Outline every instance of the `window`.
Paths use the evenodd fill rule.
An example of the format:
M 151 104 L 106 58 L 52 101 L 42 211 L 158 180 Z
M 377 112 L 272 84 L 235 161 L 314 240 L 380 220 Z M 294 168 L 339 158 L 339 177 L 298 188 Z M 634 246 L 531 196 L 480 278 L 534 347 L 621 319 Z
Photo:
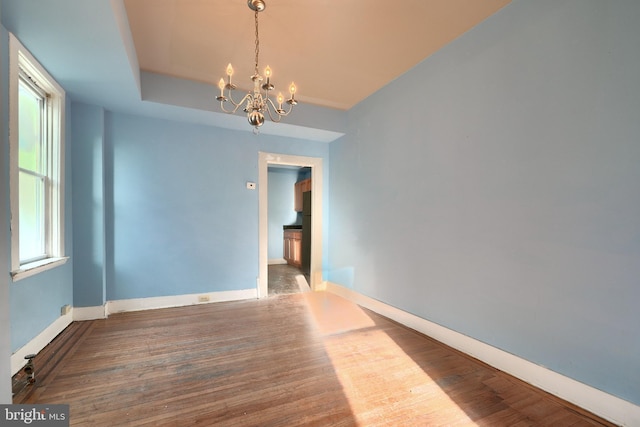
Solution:
M 10 164 L 12 277 L 14 281 L 64 263 L 68 259 L 64 255 L 63 169 L 65 92 L 15 37 L 10 35 Z

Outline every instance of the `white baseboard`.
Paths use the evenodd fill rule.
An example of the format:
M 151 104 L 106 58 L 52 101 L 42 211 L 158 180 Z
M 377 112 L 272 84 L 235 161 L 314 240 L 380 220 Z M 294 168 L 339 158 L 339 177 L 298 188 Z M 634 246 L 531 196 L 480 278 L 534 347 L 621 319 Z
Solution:
M 612 422 L 624 426 L 640 426 L 640 407 L 632 403 L 560 374 L 487 344 L 376 300 L 334 283 L 326 282 L 326 290 L 431 337 L 526 382 Z
M 269 259 L 268 261 L 268 265 L 274 265 L 287 264 L 287 261 L 283 258 L 278 258 L 274 259 Z
M 101 306 L 83 307 L 73 307 L 73 321 L 83 321 L 90 320 L 103 319 L 107 317 L 106 310 L 105 311 L 106 305 Z
M 327 291 L 327 286 L 328 282 L 326 281 L 322 281 L 318 282 L 313 290 L 316 291 Z M 337 284 L 336 286 L 338 286 Z
M 61 332 L 73 321 L 73 307 L 70 312 L 59 317 L 44 330 L 29 342 L 12 354 L 11 359 L 11 375 L 13 376 L 23 368 L 27 361 L 23 358 L 27 355 L 38 353 Z
M 107 315 L 114 313 L 164 308 L 185 306 L 199 304 L 250 299 L 257 299 L 257 288 L 243 290 L 214 292 L 206 293 L 144 298 L 131 299 L 108 301 L 106 305 L 106 310 Z

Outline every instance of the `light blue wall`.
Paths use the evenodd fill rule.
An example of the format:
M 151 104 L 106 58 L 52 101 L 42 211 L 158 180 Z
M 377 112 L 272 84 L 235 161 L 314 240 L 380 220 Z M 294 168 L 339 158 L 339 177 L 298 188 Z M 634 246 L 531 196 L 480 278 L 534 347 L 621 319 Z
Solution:
M 275 167 L 270 167 L 268 171 L 268 259 L 283 259 L 283 225 L 297 224 L 298 216 L 294 209 L 294 186 L 297 181 L 298 171 L 293 169 L 287 169 Z
M 640 1 L 605 2 L 596 0 L 534 1 L 517 0 L 351 110 L 347 136 L 331 144 L 330 280 L 517 355 L 636 404 L 640 404 L 640 220 L 640 48 Z
M 72 162 L 74 166 L 73 182 L 74 240 L 74 274 L 73 298 L 74 306 L 81 307 L 99 306 L 105 303 L 106 292 L 105 263 L 105 216 L 103 171 L 104 157 L 104 109 L 80 103 L 72 103 L 72 114 L 73 118 L 71 130 L 73 139 Z
M 258 247 L 256 241 L 258 234 L 257 191 L 246 190 L 245 181 L 257 181 L 257 156 L 258 140 L 251 135 L 235 137 L 225 131 L 218 135 L 208 127 L 185 125 L 118 114 L 108 114 L 106 123 L 110 147 L 113 153 L 112 177 L 113 182 L 113 222 L 113 252 L 109 267 L 113 272 L 113 279 L 107 285 L 107 300 L 113 300 L 256 288 Z
M 327 169 L 329 148 L 326 143 L 314 142 L 223 130 L 207 126 L 179 123 L 124 114 L 105 112 L 98 108 L 78 104 L 74 118 L 74 136 L 79 140 L 73 154 L 75 160 L 86 163 L 74 170 L 74 179 L 79 188 L 75 223 L 87 233 L 100 233 L 100 211 L 104 213 L 104 279 L 106 300 L 114 300 L 255 288 L 258 274 L 258 192 L 246 189 L 246 181 L 257 182 L 258 151 L 323 158 Z M 76 303 L 99 306 L 101 293 L 99 236 L 76 237 L 76 253 L 83 254 L 89 264 L 75 269 Z M 101 135 L 104 140 L 101 164 L 99 147 Z M 101 174 L 92 165 L 103 166 Z M 97 182 L 102 175 L 104 180 L 101 187 Z M 98 196 L 102 189 L 103 201 Z

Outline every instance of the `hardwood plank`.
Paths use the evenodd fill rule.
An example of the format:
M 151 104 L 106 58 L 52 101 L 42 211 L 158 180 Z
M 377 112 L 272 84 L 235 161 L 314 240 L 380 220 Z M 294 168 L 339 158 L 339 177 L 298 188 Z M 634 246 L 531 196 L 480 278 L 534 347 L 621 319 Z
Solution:
M 14 399 L 26 403 L 35 398 L 32 394 L 48 383 L 52 381 L 57 371 L 57 366 L 68 356 L 72 354 L 87 334 L 87 330 L 93 326 L 88 323 L 71 323 L 54 341 L 55 344 L 46 346 L 37 356 L 34 360 L 35 370 L 35 379 L 40 387 L 32 387 L 28 383 L 26 374 L 22 370 L 13 376 L 13 391 Z
M 414 331 L 331 294 L 319 292 L 278 296 L 262 300 L 221 303 L 111 315 L 109 319 L 73 324 L 36 357 L 36 364 L 50 362 L 49 373 L 26 393 L 14 398 L 15 403 L 68 403 L 71 408 L 71 426 L 114 426 L 202 425 L 259 426 L 332 425 L 342 426 L 435 425 L 613 425 Z M 50 356 L 55 353 L 64 356 L 55 362 Z

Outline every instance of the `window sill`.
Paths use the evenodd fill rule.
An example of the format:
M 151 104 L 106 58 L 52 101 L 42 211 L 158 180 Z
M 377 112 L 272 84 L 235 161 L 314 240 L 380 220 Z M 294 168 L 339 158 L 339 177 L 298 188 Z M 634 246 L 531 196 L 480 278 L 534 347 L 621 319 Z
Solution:
M 18 269 L 11 272 L 11 277 L 14 282 L 40 273 L 54 268 L 65 264 L 70 257 L 56 257 L 54 258 L 49 258 L 35 262 L 23 265 Z

